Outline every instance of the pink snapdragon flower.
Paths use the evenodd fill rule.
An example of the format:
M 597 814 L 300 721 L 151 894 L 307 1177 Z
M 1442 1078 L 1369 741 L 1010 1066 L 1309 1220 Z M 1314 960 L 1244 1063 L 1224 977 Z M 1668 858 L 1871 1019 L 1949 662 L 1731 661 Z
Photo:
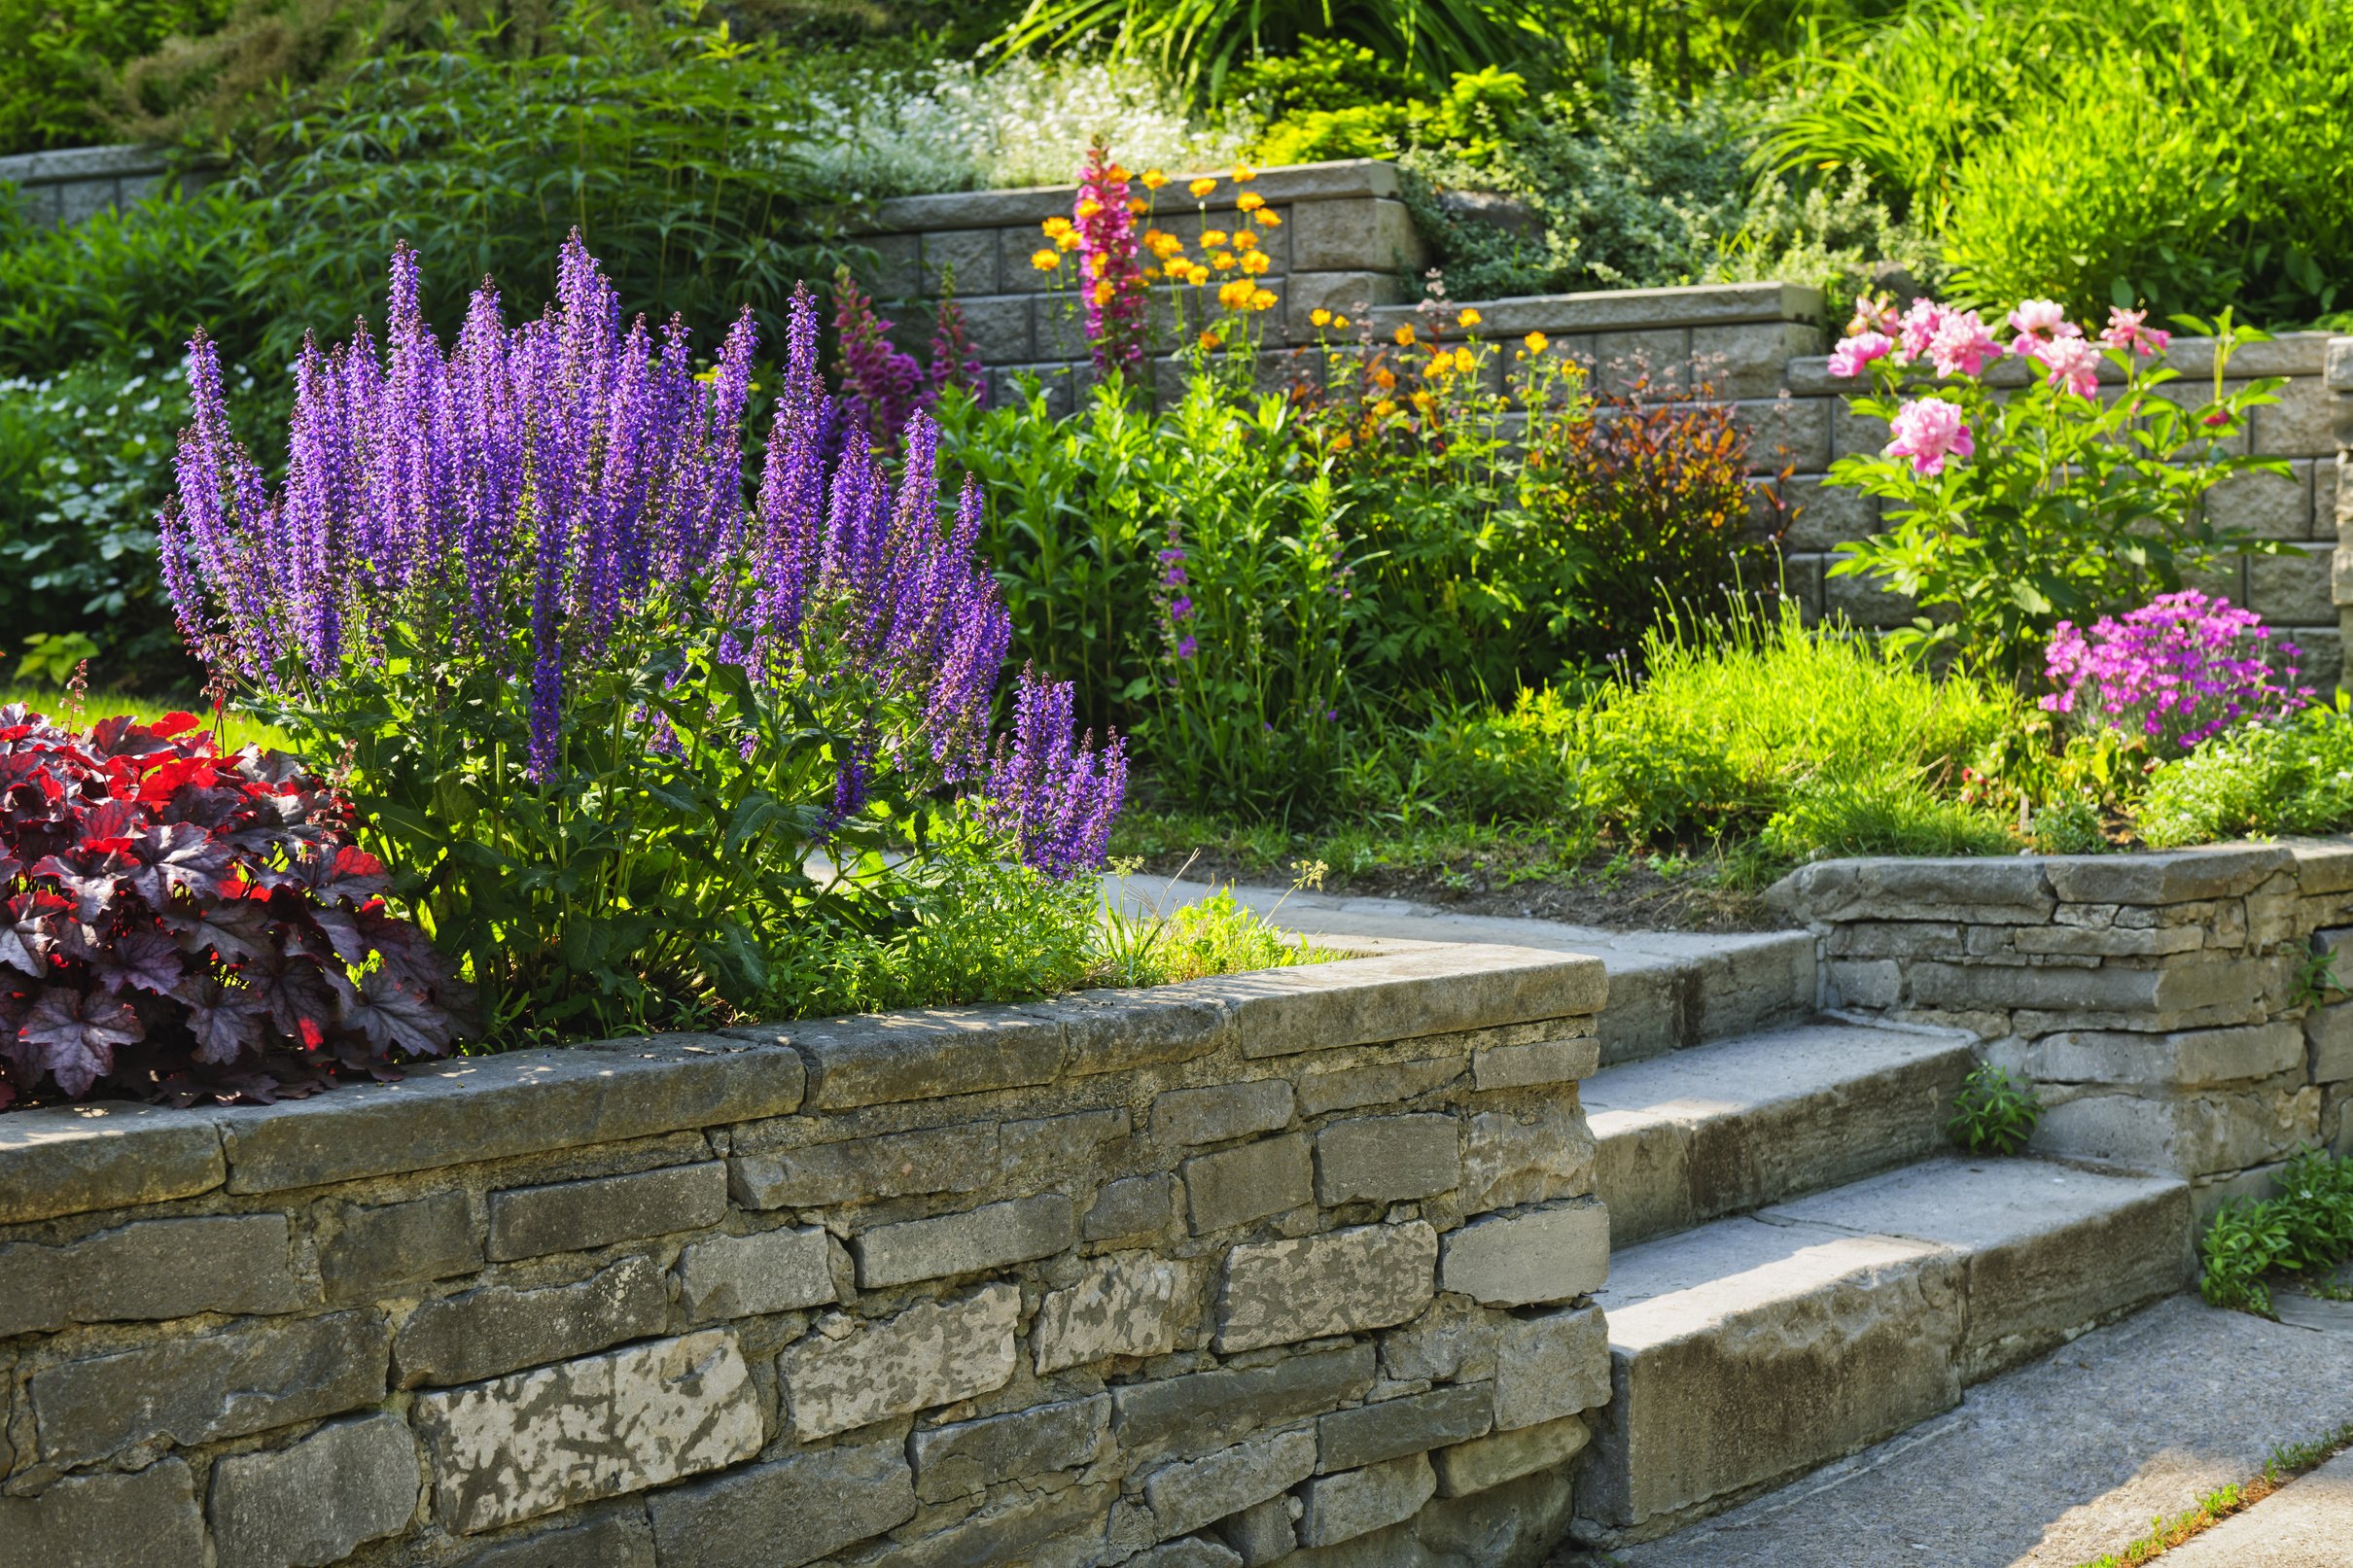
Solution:
M 1979 375 L 1986 365 L 2004 356 L 2004 346 L 1994 339 L 1977 311 L 1947 311 L 1937 325 L 1928 345 L 1928 353 L 1939 376 Z
M 2090 342 L 2078 336 L 2057 338 L 2035 346 L 2028 351 L 2047 373 L 2047 385 L 2055 389 L 2063 386 L 2077 396 L 2089 399 L 2096 397 L 2099 369 L 2104 357 Z
M 1948 457 L 1969 458 L 1974 452 L 1973 438 L 1959 406 L 1943 399 L 1927 398 L 1904 404 L 1891 423 L 1892 441 L 1884 448 L 1882 456 L 1910 458 L 1917 474 L 1934 475 L 1942 473 Z
M 2012 346 L 2013 351 L 2022 356 L 2030 354 L 2034 343 L 2082 336 L 2081 329 L 2066 320 L 2063 305 L 2052 300 L 2029 299 L 2021 301 L 2008 316 L 2009 325 L 2018 335 Z
M 2100 334 L 2103 341 L 2118 349 L 2125 349 L 2142 356 L 2152 356 L 2165 349 L 2171 339 L 2168 331 L 2144 327 L 2147 310 L 2133 311 L 2112 306 L 2109 324 Z
M 1828 368 L 1830 375 L 1846 378 L 1862 375 L 1868 363 L 1887 356 L 1894 345 L 1885 334 L 1877 331 L 1864 331 L 1841 340 L 1828 359 Z

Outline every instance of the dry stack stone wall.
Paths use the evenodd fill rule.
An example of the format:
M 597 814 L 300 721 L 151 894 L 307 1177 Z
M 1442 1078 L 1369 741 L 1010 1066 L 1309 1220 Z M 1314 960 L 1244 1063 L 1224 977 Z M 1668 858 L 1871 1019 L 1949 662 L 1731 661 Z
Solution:
M 1419 1560 L 1419 1536 L 1444 1539 L 1452 1561 L 1536 1564 L 1568 1520 L 1569 1465 L 1610 1385 L 1605 1328 L 1591 1302 L 1609 1261 L 1577 1081 L 1594 1070 L 1605 974 L 1597 959 L 1510 949 L 1451 947 L 1024 1007 L 883 1016 L 477 1059 L 271 1107 L 202 1111 L 113 1105 L 12 1113 L 0 1120 L 0 1555 L 4 1568 L 287 1568 L 334 1562 L 540 1568 L 789 1568 L 801 1563 L 1154 1565 Z
M 1824 862 L 1796 871 L 1774 890 L 1777 905 L 1806 923 L 1821 942 L 1823 1001 L 1913 1023 L 1966 1027 L 1985 1041 L 1987 1058 L 2033 1079 L 2048 1108 L 2032 1143 L 2037 1152 L 2110 1161 L 2189 1178 L 2203 1213 L 2234 1194 L 2262 1195 L 2279 1161 L 2314 1142 L 2353 1154 L 2353 958 L 2332 958 L 2353 941 L 2353 840 L 2331 840 L 2114 855 Z
M 78 224 L 100 211 L 128 204 L 157 191 L 173 174 L 163 149 L 137 145 L 112 145 L 0 157 L 0 183 L 15 186 L 32 220 L 44 227 Z M 203 184 L 201 179 L 183 176 L 193 186 Z

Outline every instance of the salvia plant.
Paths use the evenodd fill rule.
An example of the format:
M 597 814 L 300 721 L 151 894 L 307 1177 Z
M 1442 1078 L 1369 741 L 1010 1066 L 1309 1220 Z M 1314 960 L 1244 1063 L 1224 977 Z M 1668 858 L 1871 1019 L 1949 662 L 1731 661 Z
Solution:
M 2057 689 L 2040 700 L 2044 710 L 2069 715 L 2079 724 L 2146 735 L 2154 745 L 2175 751 L 2191 749 L 2240 720 L 2280 717 L 2311 703 L 2313 689 L 2297 685 L 2301 651 L 2292 643 L 2275 642 L 2258 614 L 2190 589 L 2160 597 L 2121 617 L 2102 616 L 2087 631 L 2063 620 L 2054 628 L 2046 655 L 2047 671 Z
M 224 679 L 321 754 L 340 758 L 367 836 L 397 870 L 391 890 L 483 990 L 486 1026 L 497 1039 L 629 1028 L 762 1005 L 774 954 L 826 928 L 871 934 L 903 918 L 904 854 L 1009 854 L 1060 875 L 1097 862 L 1126 784 L 1124 746 L 1072 742 L 1067 698 L 1025 683 L 1009 734 L 992 743 L 989 716 L 1008 640 L 1007 619 L 974 543 L 982 518 L 977 487 L 944 505 L 931 418 L 911 416 L 901 456 L 890 464 L 819 379 L 817 305 L 805 289 L 793 298 L 775 413 L 755 489 L 748 493 L 743 436 L 755 338 L 747 317 L 698 375 L 685 327 L 623 323 L 612 289 L 575 234 L 562 255 L 557 296 L 540 319 L 509 328 L 487 283 L 447 349 L 419 316 L 415 258 L 395 253 L 384 349 L 364 331 L 333 352 L 309 343 L 299 360 L 287 478 L 273 493 L 227 428 L 211 344 L 191 346 L 194 423 L 181 439 L 177 495 L 162 519 L 165 571 L 183 631 Z
M 118 715 L 78 733 L 17 706 L 0 707 L 0 1108 L 21 1098 L 84 1097 L 94 1090 L 145 1098 L 257 1098 L 308 1091 L 338 1073 L 386 1074 L 391 1057 L 446 1051 L 469 996 L 421 931 L 387 907 L 385 866 L 356 844 L 347 805 L 325 782 L 284 755 L 249 748 L 225 757 L 191 714 L 172 714 L 151 726 Z
M 1851 401 L 1855 412 L 1889 422 L 1891 438 L 1880 453 L 1847 456 L 1833 464 L 1830 480 L 1880 498 L 1888 528 L 1834 558 L 1832 575 L 1863 575 L 1914 601 L 1924 613 L 1890 638 L 1896 647 L 1949 653 L 2015 678 L 2029 675 L 2055 624 L 2122 610 L 2182 588 L 2182 576 L 2228 554 L 2277 553 L 2295 548 L 2215 524 L 2200 504 L 2208 489 L 2236 473 L 2289 473 L 2283 461 L 2229 453 L 2255 406 L 2276 401 L 2277 377 L 2225 385 L 2232 347 L 2264 336 L 2230 320 L 2181 322 L 2213 338 L 2207 396 L 2188 395 L 2177 371 L 2158 364 L 2169 334 L 2145 325 L 2144 313 L 2117 308 L 2095 338 L 2050 300 L 2025 300 L 2008 314 L 2006 339 L 1977 312 L 1919 298 L 1899 315 L 1887 299 L 1864 297 L 1828 366 L 1833 376 L 1872 376 L 1877 392 Z

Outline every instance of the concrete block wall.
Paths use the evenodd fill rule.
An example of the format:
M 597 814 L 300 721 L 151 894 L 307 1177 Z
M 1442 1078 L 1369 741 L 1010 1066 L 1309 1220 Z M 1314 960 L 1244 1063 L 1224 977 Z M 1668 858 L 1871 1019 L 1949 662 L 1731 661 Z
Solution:
M 128 204 L 157 191 L 173 176 L 164 149 L 140 145 L 115 145 L 52 151 L 0 157 L 0 182 L 15 186 L 36 223 L 48 227 L 75 225 L 102 210 Z M 182 176 L 192 187 L 202 183 L 199 178 Z
M 1539 1561 L 1569 1520 L 1569 1466 L 1610 1386 L 1605 1328 L 1590 1299 L 1607 1275 L 1607 1232 L 1576 1081 L 1595 1069 L 1605 975 L 1598 959 L 1504 948 L 1436 948 L 1142 992 L 1091 993 L 1030 1006 L 882 1016 L 477 1058 L 264 1108 L 73 1107 L 0 1115 L 0 1563 L 130 1567 L 791 1568 L 796 1564 L 1178 1564 Z
M 1824 1004 L 1975 1031 L 1988 1059 L 2034 1080 L 2048 1109 L 2032 1142 L 2036 1152 L 2114 1162 L 2190 1179 L 2202 1216 L 2230 1196 L 2264 1194 L 2279 1163 L 2304 1144 L 2353 1151 L 2353 958 L 2335 962 L 2335 988 L 2315 983 L 2315 959 L 2353 945 L 2353 839 L 2336 838 L 2133 854 L 1823 862 L 1795 871 L 1770 896 L 1818 938 Z

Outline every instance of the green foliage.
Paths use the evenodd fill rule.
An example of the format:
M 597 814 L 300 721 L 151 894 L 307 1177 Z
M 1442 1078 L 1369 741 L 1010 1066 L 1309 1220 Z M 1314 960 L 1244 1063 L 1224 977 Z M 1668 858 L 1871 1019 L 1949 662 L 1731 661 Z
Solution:
M 2231 1199 L 2217 1213 L 2201 1244 L 2200 1293 L 2210 1305 L 2273 1316 L 2267 1275 L 2323 1272 L 2353 1257 L 2353 1159 L 2337 1160 L 2321 1148 L 2305 1148 L 2286 1163 L 2277 1179 L 2275 1195 L 2267 1200 Z
M 2353 826 L 2353 719 L 2340 693 L 2335 706 L 2315 706 L 2280 723 L 2239 726 L 2210 740 L 2186 756 L 2168 759 L 2151 771 L 2138 813 L 2139 831 L 2152 848 L 2166 848 L 2249 835 L 2327 832 Z
M 1489 63 L 1475 72 L 1457 72 L 1435 101 L 1412 93 L 1409 75 L 1365 48 L 1328 39 L 1307 39 L 1296 56 L 1262 55 L 1249 62 L 1243 95 L 1266 124 L 1252 153 L 1267 165 L 1356 157 L 1390 157 L 1412 143 L 1457 144 L 1466 157 L 1485 158 L 1498 151 L 1491 136 L 1529 95 L 1525 78 Z
M 1911 458 L 1868 453 L 1842 457 L 1831 466 L 1830 482 L 1881 498 L 1887 528 L 1833 558 L 1831 575 L 1863 575 L 1917 604 L 1924 613 L 1889 636 L 1891 645 L 1912 654 L 1948 656 L 2019 679 L 2035 670 L 2052 627 L 2135 609 L 2229 553 L 2291 553 L 2297 547 L 2214 523 L 2198 503 L 2211 487 L 2237 474 L 2288 472 L 2283 461 L 2228 452 L 2255 407 L 2276 402 L 2277 377 L 2227 385 L 2224 378 L 2231 345 L 2265 335 L 2233 325 L 2227 313 L 2220 322 L 2190 324 L 2217 338 L 2209 397 L 2193 404 L 2177 371 L 2150 368 L 2128 350 L 2109 349 L 2105 357 L 2126 374 L 2120 397 L 2086 397 L 2043 379 L 1999 394 L 1974 375 L 1944 378 L 1933 395 L 1957 408 L 1974 440 L 1974 456 L 1921 473 Z M 1906 369 L 1883 358 L 1870 362 L 1878 394 L 1849 400 L 1854 413 L 1892 421 L 1907 402 Z
M 1303 938 L 1285 936 L 1271 920 L 1238 901 L 1228 885 L 1201 900 L 1172 910 L 1111 907 L 1103 911 L 1101 973 L 1109 983 L 1127 987 L 1166 984 L 1223 974 L 1325 961 L 1342 956 Z M 1320 883 L 1321 865 L 1301 867 L 1293 888 Z M 1114 870 L 1133 875 L 1137 861 L 1115 863 Z
M 2026 1147 L 2045 1109 L 2031 1084 L 1990 1063 L 1981 1063 L 1971 1071 L 1954 1099 L 1954 1116 L 1948 1122 L 1947 1132 L 1969 1154 L 2017 1154 Z
M 0 52 L 0 156 L 51 148 L 71 147 L 109 139 L 95 107 L 101 87 L 115 67 L 156 49 L 173 35 L 204 33 L 219 25 L 231 9 L 231 0 L 77 0 L 66 6 L 52 0 L 0 0 L 0 35 L 10 42 Z
M 1881 189 L 1908 193 L 1917 216 L 1942 234 L 1962 294 L 1983 301 L 2054 296 L 2082 311 L 2147 300 L 2160 312 L 2212 312 L 2231 303 L 2258 321 L 2304 321 L 2353 301 L 2353 199 L 2340 175 L 2353 154 L 2353 125 L 2332 108 L 2353 93 L 2353 63 L 2343 47 L 2353 8 L 2346 0 L 2123 0 L 2053 6 L 2019 0 L 1917 0 L 1885 23 L 1831 29 L 1780 73 L 1786 87 L 1772 116 L 1769 154 L 1782 168 L 1852 167 L 1867 170 Z

